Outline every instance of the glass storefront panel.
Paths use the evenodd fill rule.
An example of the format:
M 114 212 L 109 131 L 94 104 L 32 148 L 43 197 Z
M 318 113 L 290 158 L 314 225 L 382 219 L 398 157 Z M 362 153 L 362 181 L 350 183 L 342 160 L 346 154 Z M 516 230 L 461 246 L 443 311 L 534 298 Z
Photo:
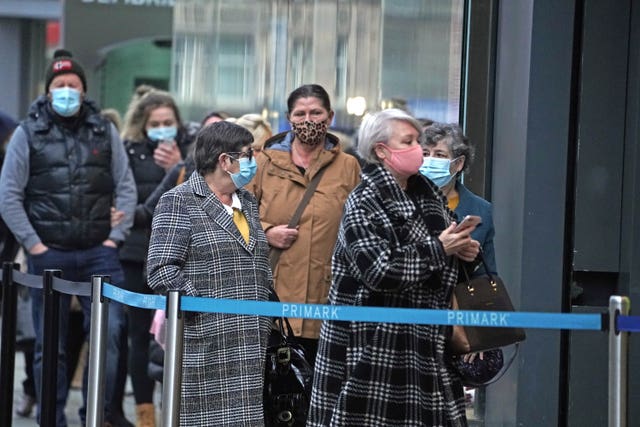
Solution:
M 268 117 L 276 130 L 286 129 L 286 98 L 293 89 L 304 83 L 320 83 L 330 94 L 336 116 L 334 127 L 349 132 L 357 126 L 363 113 L 393 106 L 405 108 L 416 116 L 442 121 L 458 121 L 462 54 L 463 0 L 179 0 L 175 2 L 171 89 L 189 118 L 197 120 L 210 110 L 226 111 L 235 116 L 251 112 L 261 113 Z M 348 102 L 361 108 L 347 108 Z

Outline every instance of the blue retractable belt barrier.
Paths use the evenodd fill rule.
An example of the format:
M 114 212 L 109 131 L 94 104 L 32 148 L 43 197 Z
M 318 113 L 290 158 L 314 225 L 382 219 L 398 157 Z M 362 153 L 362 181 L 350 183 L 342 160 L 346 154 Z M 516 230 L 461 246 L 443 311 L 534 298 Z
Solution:
M 152 294 L 141 294 L 128 291 L 117 287 L 107 283 L 104 283 L 103 288 L 103 296 L 122 303 L 126 305 L 140 308 L 153 309 L 160 309 L 164 310 L 166 307 L 166 297 Z
M 186 311 L 279 317 L 302 318 L 322 320 L 383 322 L 394 323 L 484 326 L 493 327 L 519 327 L 549 329 L 597 330 L 603 330 L 602 316 L 598 314 L 570 314 L 482 311 L 417 309 L 303 304 L 221 299 L 184 296 L 181 300 L 181 309 Z M 103 292 L 104 296 L 129 305 L 144 308 L 165 308 L 165 297 L 154 295 L 142 295 L 120 289 L 105 283 Z
M 634 332 L 640 332 L 640 316 L 631 316 L 619 315 L 617 321 L 617 329 L 621 331 Z

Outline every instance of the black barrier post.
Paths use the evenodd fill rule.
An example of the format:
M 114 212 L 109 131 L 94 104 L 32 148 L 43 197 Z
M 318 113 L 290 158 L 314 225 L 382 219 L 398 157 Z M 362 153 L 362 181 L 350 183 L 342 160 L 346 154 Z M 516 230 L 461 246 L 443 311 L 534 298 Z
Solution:
M 617 327 L 617 320 L 619 315 L 629 315 L 630 301 L 628 297 L 618 296 L 611 296 L 609 302 L 609 381 L 608 390 L 609 394 L 608 423 L 609 427 L 627 427 L 627 399 L 628 387 L 627 383 L 628 367 L 628 346 L 629 332 L 620 331 Z
M 102 426 L 104 415 L 104 377 L 106 354 L 105 356 L 108 324 L 108 306 L 109 302 L 104 300 L 102 295 L 103 287 L 103 283 L 110 280 L 108 276 L 92 276 L 91 315 L 90 335 L 88 385 L 86 426 Z
M 0 390 L 2 390 L 2 394 L 0 398 L 0 425 L 10 427 L 12 423 L 13 387 L 14 381 L 15 359 L 16 317 L 17 303 L 17 288 L 13 281 L 13 270 L 18 265 L 11 262 L 4 262 L 2 274 L 2 328 L 0 341 L 1 345 L 0 362 Z
M 166 312 L 167 322 L 163 380 L 162 403 L 162 427 L 177 427 L 180 425 L 179 420 L 179 411 L 181 399 L 182 367 L 184 317 L 181 311 L 180 304 L 180 291 L 175 290 L 167 291 L 167 305 Z
M 60 294 L 53 289 L 53 277 L 61 277 L 62 274 L 61 270 L 50 270 L 44 270 L 43 281 L 43 309 L 42 330 L 43 338 L 41 379 L 36 378 L 36 381 L 41 380 L 40 407 L 40 426 L 54 426 L 56 422 L 57 387 L 58 363 L 59 320 L 60 302 Z

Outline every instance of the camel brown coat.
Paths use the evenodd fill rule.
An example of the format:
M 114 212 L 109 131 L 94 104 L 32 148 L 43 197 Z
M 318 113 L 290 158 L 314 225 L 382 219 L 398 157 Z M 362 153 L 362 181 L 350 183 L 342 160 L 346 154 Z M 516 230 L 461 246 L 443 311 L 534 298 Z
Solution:
M 356 158 L 342 151 L 336 137 L 328 135 L 324 150 L 320 150 L 317 157 L 303 174 L 292 161 L 290 153 L 292 133 L 275 135 L 265 145 L 265 151 L 257 158 L 258 170 L 254 179 L 247 187 L 256 197 L 259 203 L 260 220 L 265 231 L 274 226 L 288 223 L 303 196 L 308 185 L 318 171 L 326 167 L 316 190 L 300 218 L 298 238 L 290 248 L 282 252 L 277 267 L 273 273 L 275 288 L 281 301 L 325 305 L 331 283 L 331 258 L 345 201 L 349 193 L 359 182 L 360 167 Z M 314 320 L 290 319 L 295 335 L 315 339 L 319 337 L 320 322 Z

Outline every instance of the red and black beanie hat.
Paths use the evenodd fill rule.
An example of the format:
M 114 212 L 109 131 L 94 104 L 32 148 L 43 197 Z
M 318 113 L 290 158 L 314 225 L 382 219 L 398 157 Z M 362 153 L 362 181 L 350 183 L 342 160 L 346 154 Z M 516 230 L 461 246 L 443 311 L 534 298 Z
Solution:
M 52 81 L 56 76 L 64 74 L 76 74 L 82 82 L 84 91 L 86 92 L 87 86 L 85 74 L 83 68 L 80 63 L 73 59 L 71 52 L 63 49 L 59 49 L 54 52 L 53 60 L 48 66 L 45 73 L 45 91 L 47 91 Z

